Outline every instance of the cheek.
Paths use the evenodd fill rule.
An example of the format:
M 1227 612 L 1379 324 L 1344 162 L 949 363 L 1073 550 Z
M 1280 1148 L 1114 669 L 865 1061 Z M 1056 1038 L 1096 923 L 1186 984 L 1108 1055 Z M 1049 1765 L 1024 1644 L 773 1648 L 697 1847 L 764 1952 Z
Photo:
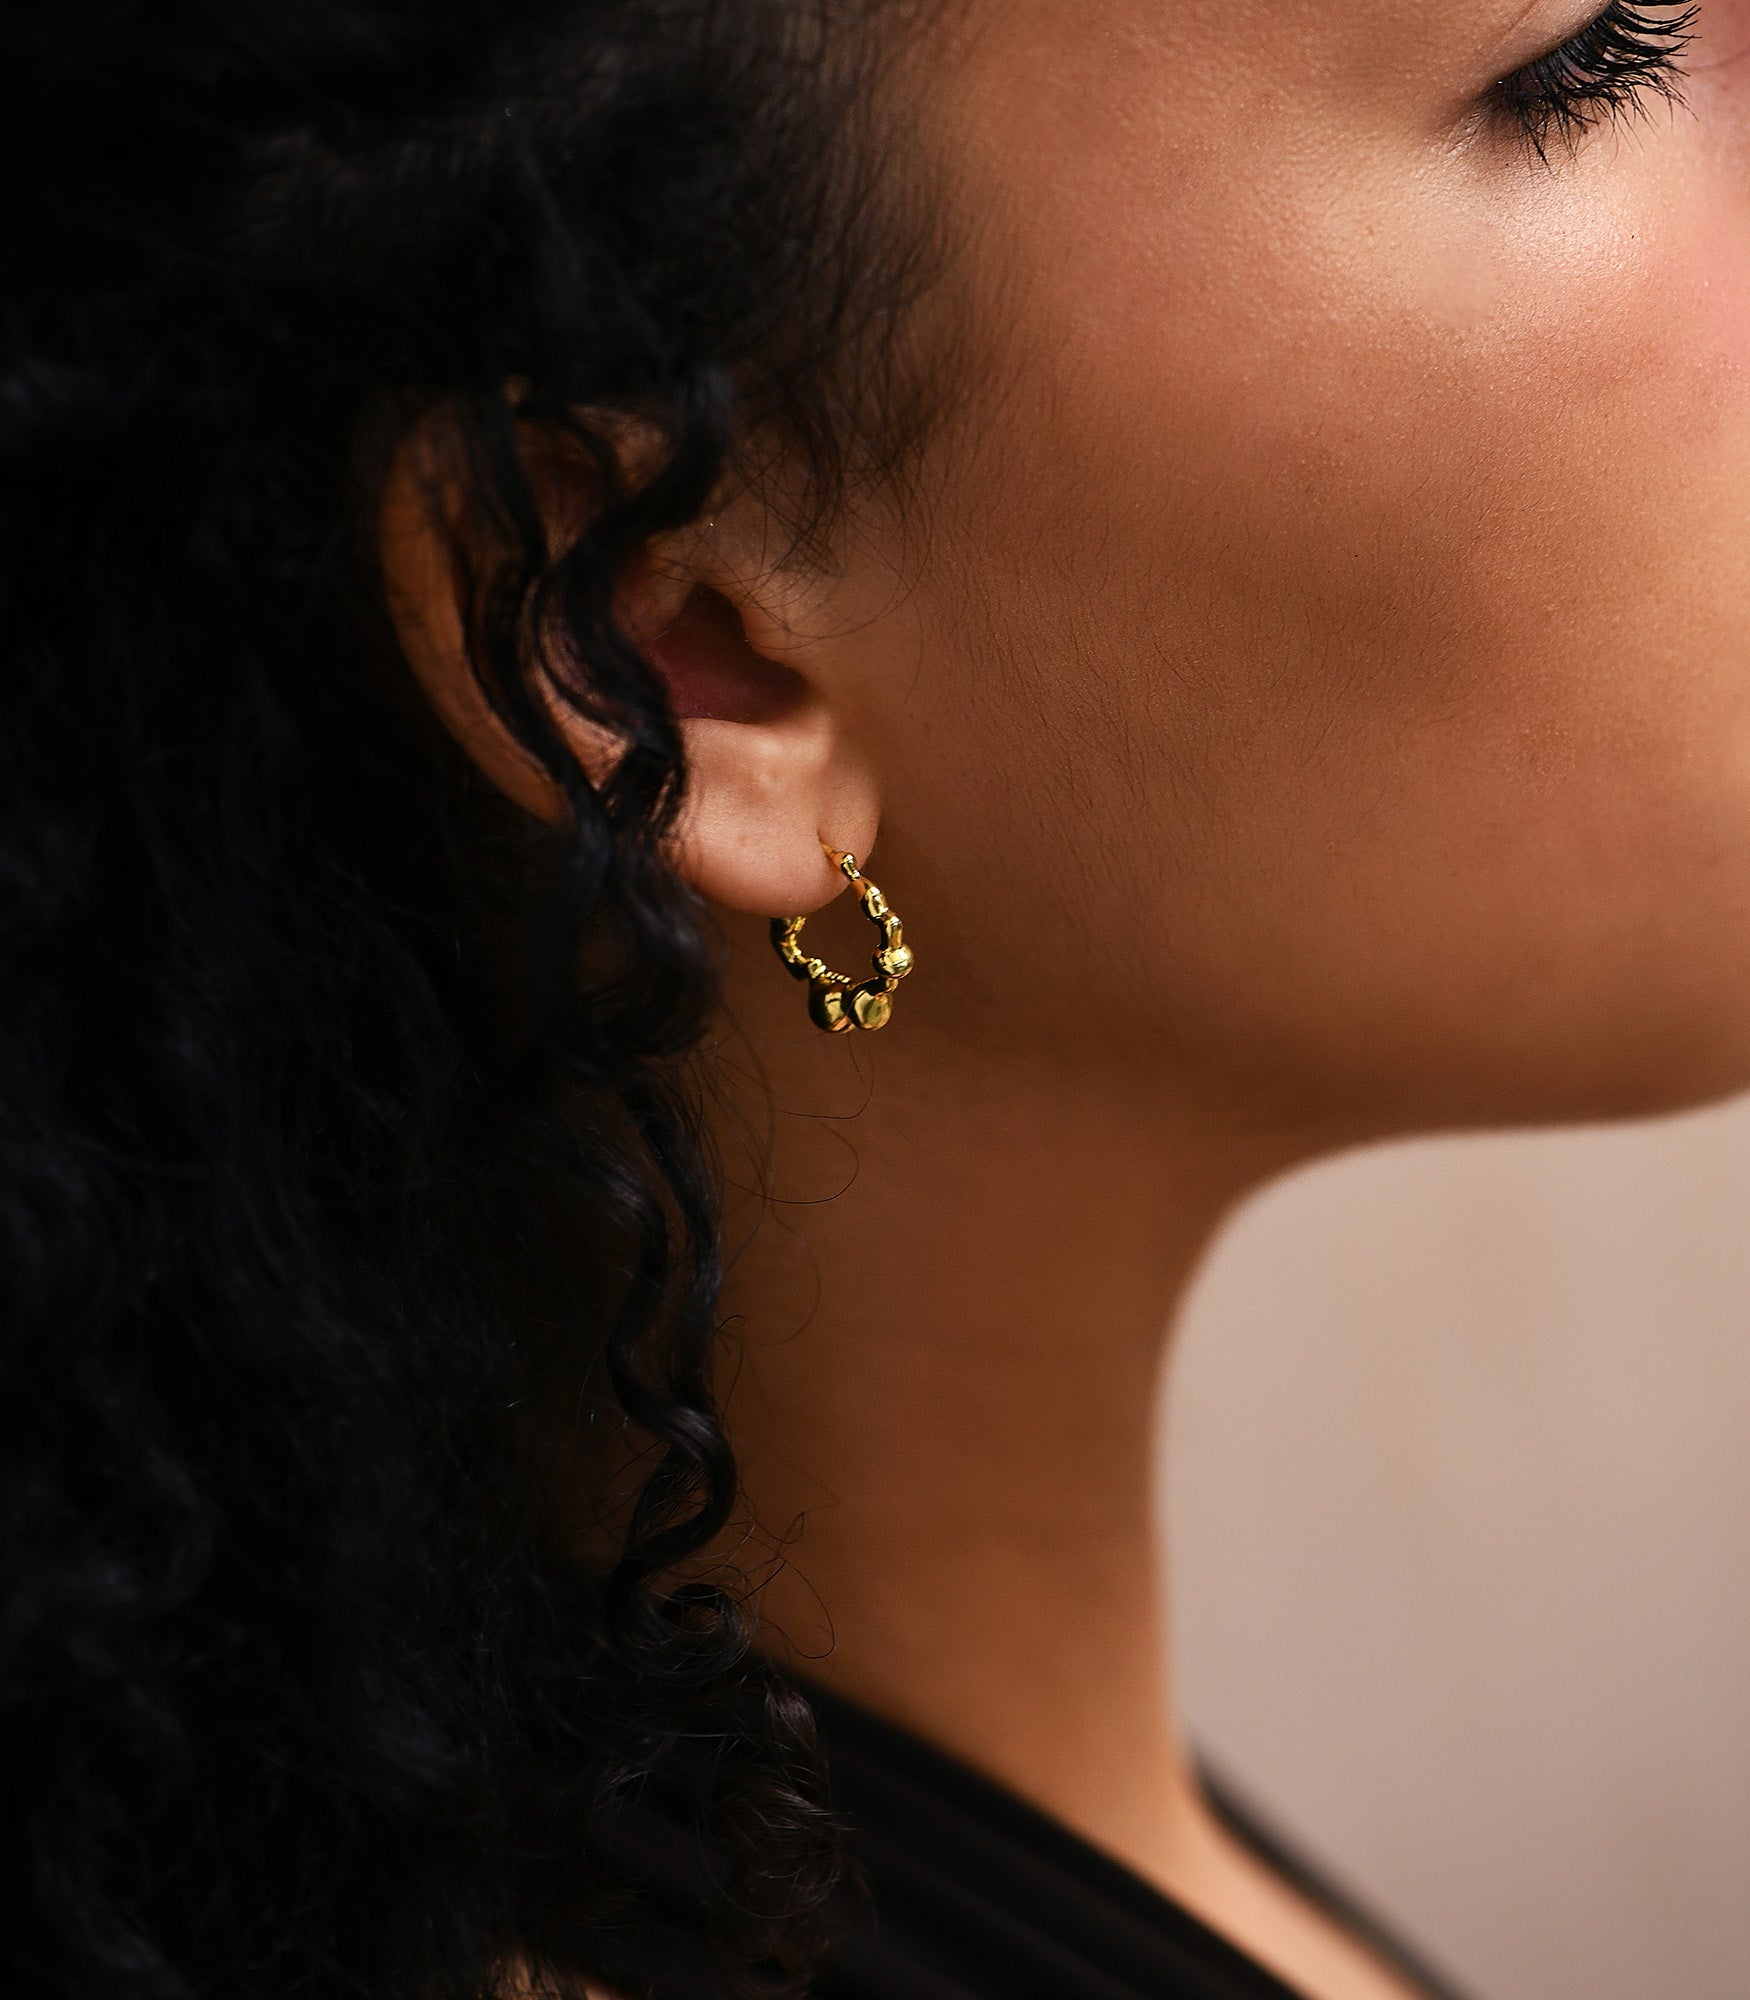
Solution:
M 1046 331 L 1005 421 L 1005 476 L 987 484 L 978 533 L 1004 564 L 987 594 L 1010 680 L 1009 769 L 1033 756 L 1028 827 L 1078 891 L 1063 918 L 1136 934 L 1138 909 L 1153 912 L 1140 948 L 1114 962 L 1114 1009 L 1171 1010 L 1177 1042 L 1235 1070 L 1296 1051 L 1309 1087 L 1402 1096 L 1404 1118 L 1630 1110 L 1750 1083 L 1750 231 L 1699 160 L 1614 194 L 1609 176 L 1575 174 L 1489 202 L 1475 187 L 1424 184 L 1388 206 L 1333 160 L 1267 187 L 1253 173 L 1248 203 L 1200 210 L 1196 188 L 1065 190 L 1029 218 L 1031 324 Z M 1097 771 L 1119 778 L 1090 810 Z

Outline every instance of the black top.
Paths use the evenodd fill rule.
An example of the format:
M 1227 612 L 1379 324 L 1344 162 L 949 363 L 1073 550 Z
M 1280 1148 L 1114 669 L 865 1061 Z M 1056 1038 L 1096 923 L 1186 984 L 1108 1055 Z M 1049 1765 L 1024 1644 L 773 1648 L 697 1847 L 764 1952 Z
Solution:
M 1178 1903 L 1043 1813 L 940 1751 L 841 1697 L 811 1686 L 837 1805 L 870 1893 L 813 1991 L 813 2000 L 1302 2000 L 1302 1996 Z M 729 1894 L 719 1862 L 683 1801 L 648 1794 L 620 1806 L 600 1827 L 601 1846 L 638 1886 L 624 1924 L 603 1937 L 601 1973 L 617 1991 L 656 2000 L 728 2000 L 704 1939 L 702 1915 Z M 1216 1811 L 1239 1838 L 1432 2000 L 1460 2000 L 1456 1992 L 1302 1862 L 1204 1771 L 1204 1786 Z
M 1003 1789 L 906 1732 L 837 1697 L 810 1690 L 823 1729 L 836 1797 L 872 1891 L 869 1910 L 817 1988 L 819 2000 L 1273 2000 L 1299 2000 L 1293 1989 L 1130 1870 Z M 1459 2000 L 1451 1988 L 1298 1860 L 1205 1774 L 1205 1790 L 1233 1832 L 1433 2000 Z

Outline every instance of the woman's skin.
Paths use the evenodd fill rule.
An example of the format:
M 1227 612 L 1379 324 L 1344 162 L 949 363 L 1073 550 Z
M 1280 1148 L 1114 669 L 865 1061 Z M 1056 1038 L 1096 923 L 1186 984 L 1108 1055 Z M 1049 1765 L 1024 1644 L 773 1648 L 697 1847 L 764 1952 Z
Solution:
M 731 1193 L 725 1392 L 756 1531 L 743 1559 L 786 1550 L 762 1597 L 772 1649 L 996 1776 L 1187 1902 L 1317 2000 L 1375 2000 L 1402 1987 L 1219 1833 L 1199 1796 L 1173 1709 L 1153 1500 L 1156 1379 L 1183 1287 L 1223 1215 L 1264 1177 L 1353 1142 L 1425 1129 L 1657 1113 L 1750 1087 L 1750 59 L 1750 4 L 1705 0 L 1680 111 L 1663 107 L 1538 158 L 1484 103 L 1491 83 L 1585 26 L 1589 0 L 965 0 L 936 36 L 906 109 L 945 220 L 949 272 L 911 330 L 945 403 L 907 502 L 855 509 L 827 566 L 806 567 L 751 493 L 627 583 L 627 616 L 654 636 L 694 587 L 716 593 L 650 646 L 684 711 L 694 778 L 680 862 L 723 911 L 731 952 L 718 1127 Z M 820 908 L 840 889 L 819 841 L 866 856 L 918 955 L 881 1035 L 821 1036 L 768 947 L 766 918 Z M 386 496 L 384 552 L 408 654 L 448 720 L 507 791 L 538 813 L 555 807 L 472 695 L 443 563 L 405 466 Z M 809 928 L 848 970 L 876 941 L 846 898 Z

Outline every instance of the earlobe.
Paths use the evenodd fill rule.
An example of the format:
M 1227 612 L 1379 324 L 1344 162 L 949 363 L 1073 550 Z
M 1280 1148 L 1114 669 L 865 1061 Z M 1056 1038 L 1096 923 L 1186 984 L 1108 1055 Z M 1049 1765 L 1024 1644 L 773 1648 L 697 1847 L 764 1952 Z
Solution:
M 701 586 L 691 594 L 673 624 L 644 644 L 644 653 L 663 680 L 686 743 L 690 783 L 679 832 L 677 866 L 701 893 L 728 909 L 768 916 L 799 914 L 819 907 L 843 887 L 821 844 L 866 852 L 874 838 L 878 811 L 873 773 L 847 742 L 829 697 L 801 671 L 758 651 L 749 643 L 741 614 L 721 591 Z
M 825 852 L 826 846 L 866 853 L 874 841 L 878 812 L 873 774 L 847 751 L 824 704 L 813 698 L 768 722 L 739 723 L 716 718 L 697 718 L 682 724 L 691 775 L 677 838 L 677 868 L 701 893 L 727 909 L 769 917 L 806 914 L 820 908 L 845 886 Z

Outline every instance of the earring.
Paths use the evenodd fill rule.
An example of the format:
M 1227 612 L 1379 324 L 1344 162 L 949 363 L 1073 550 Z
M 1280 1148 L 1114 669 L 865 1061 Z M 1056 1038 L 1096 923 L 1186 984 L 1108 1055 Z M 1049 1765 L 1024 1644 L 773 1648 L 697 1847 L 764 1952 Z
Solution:
M 808 1008 L 811 1019 L 823 1030 L 837 1034 L 856 1028 L 872 1031 L 883 1027 L 891 1016 L 893 991 L 914 965 L 913 951 L 904 943 L 901 924 L 878 887 L 862 875 L 854 856 L 822 845 L 828 857 L 853 886 L 859 888 L 862 911 L 882 933 L 882 943 L 871 959 L 876 976 L 859 984 L 846 975 L 831 971 L 820 958 L 806 955 L 799 944 L 806 917 L 779 918 L 772 921 L 771 938 L 775 950 L 793 977 L 809 982 Z

